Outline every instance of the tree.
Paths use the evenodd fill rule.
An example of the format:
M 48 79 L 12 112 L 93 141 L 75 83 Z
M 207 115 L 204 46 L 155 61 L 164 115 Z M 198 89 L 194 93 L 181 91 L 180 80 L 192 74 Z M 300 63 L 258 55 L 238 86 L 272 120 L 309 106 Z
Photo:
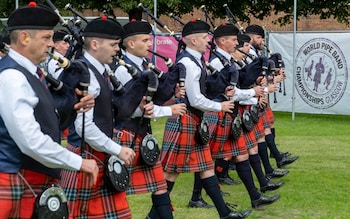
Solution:
M 214 18 L 224 18 L 226 14 L 223 5 L 226 4 L 231 11 L 240 21 L 249 23 L 251 16 L 262 20 L 269 15 L 284 12 L 275 22 L 284 25 L 292 22 L 293 16 L 293 10 L 294 0 L 205 0 L 196 1 L 180 0 L 157 0 L 157 4 L 158 15 L 165 14 L 174 13 L 180 16 L 186 13 L 191 13 L 195 8 L 199 8 L 205 4 L 207 10 L 212 14 Z M 349 25 L 348 19 L 350 15 L 349 4 L 350 0 L 343 0 L 339 1 L 333 0 L 298 0 L 297 16 L 319 15 L 320 19 L 334 18 L 339 22 Z M 139 2 L 142 2 L 152 13 L 154 0 L 142 0 L 138 1 L 132 0 L 76 0 L 71 4 L 78 10 L 86 8 L 90 8 L 97 9 L 105 12 L 114 17 L 113 10 L 114 7 L 119 7 L 124 11 L 134 16 L 143 12 L 138 7 Z M 3 13 L 2 16 L 6 18 L 14 8 L 14 0 L 2 0 L 0 4 L 0 9 Z M 68 0 L 52 0 L 56 7 L 62 10 L 67 3 L 72 2 Z M 19 1 L 21 5 L 29 1 Z

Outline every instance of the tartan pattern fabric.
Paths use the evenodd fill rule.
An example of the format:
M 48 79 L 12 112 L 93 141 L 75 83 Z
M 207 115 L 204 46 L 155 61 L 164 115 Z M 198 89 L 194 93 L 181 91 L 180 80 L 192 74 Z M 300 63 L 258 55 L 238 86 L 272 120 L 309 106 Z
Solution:
M 195 134 L 197 129 L 197 125 L 201 120 L 195 115 L 188 111 L 187 113 L 182 116 L 175 115 L 168 118 L 166 122 L 162 145 L 161 156 L 162 164 L 164 172 L 175 172 L 179 173 L 186 172 L 201 172 L 205 170 L 212 169 L 214 168 L 213 162 L 210 151 L 209 144 L 203 145 L 199 144 L 195 139 Z
M 152 166 L 145 164 L 141 156 L 140 151 L 140 144 L 142 140 L 142 136 L 138 135 L 135 142 L 135 153 L 136 155 L 131 165 L 126 165 L 129 171 L 131 179 L 130 181 L 130 185 L 126 191 L 127 195 L 134 194 L 139 194 L 151 192 L 155 192 L 161 190 L 166 190 L 167 188 L 165 177 L 160 160 L 160 159 Z M 124 130 L 114 130 L 113 140 L 119 144 L 130 148 L 135 133 L 131 131 L 123 129 Z
M 34 210 L 35 196 L 20 176 L 16 173 L 0 173 L 0 204 L 1 208 L 0 213 L 0 218 L 19 219 L 31 219 Z M 27 181 L 34 191 L 35 194 L 38 195 L 52 184 L 57 184 L 58 179 L 36 172 L 29 170 L 22 169 L 19 171 Z
M 265 128 L 264 123 L 264 119 L 261 111 L 260 113 L 259 111 L 260 115 L 258 123 L 255 124 L 253 129 L 255 136 L 256 140 L 257 139 L 261 138 L 265 136 L 265 131 L 264 133 Z
M 271 128 L 271 126 L 274 122 L 275 119 L 274 116 L 272 109 L 271 110 L 269 103 L 265 109 L 266 119 L 266 120 L 269 126 L 267 127 L 270 128 Z
M 61 170 L 61 185 L 65 192 L 68 200 L 69 217 L 78 219 L 97 218 L 108 218 L 127 219 L 131 218 L 131 214 L 125 192 L 121 192 L 115 193 L 109 190 L 104 184 L 103 175 L 104 177 L 103 158 L 107 155 L 104 153 L 95 151 L 88 144 L 85 148 L 87 159 L 95 159 L 99 167 L 99 171 L 97 181 L 95 185 L 91 187 L 89 186 L 90 182 L 85 173 L 81 172 L 65 170 Z M 80 147 L 75 147 L 69 144 L 68 144 L 66 148 L 80 155 Z
M 242 131 L 242 133 L 238 140 L 237 141 L 239 149 L 240 147 L 243 151 L 243 149 L 242 145 L 246 145 L 244 146 L 248 149 L 255 147 L 253 146 L 257 146 L 257 139 L 255 133 L 256 130 L 255 129 L 256 123 L 251 131 L 245 131 L 247 130 Z M 238 109 L 240 114 L 242 114 L 244 110 L 244 108 L 242 108 L 247 106 L 242 106 L 240 105 Z M 258 121 L 257 125 L 259 123 Z M 243 153 L 245 153 L 244 150 Z
M 211 153 L 213 159 L 224 158 L 232 158 L 232 156 L 236 156 L 239 154 L 236 142 L 231 136 L 231 127 L 233 119 L 231 114 L 226 114 L 226 117 L 224 112 L 208 112 L 203 115 L 207 120 L 209 124 L 210 135 L 209 142 Z

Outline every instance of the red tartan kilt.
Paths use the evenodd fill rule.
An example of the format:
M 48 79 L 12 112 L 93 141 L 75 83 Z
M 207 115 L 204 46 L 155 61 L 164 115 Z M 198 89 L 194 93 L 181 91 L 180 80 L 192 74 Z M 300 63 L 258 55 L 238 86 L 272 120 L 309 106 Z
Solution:
M 257 145 L 256 130 L 257 132 L 256 127 L 259 122 L 253 126 L 255 127 L 250 131 L 243 130 L 241 135 L 237 141 L 238 147 L 240 152 L 239 155 L 242 155 L 247 153 L 247 151 L 245 150 L 252 148 Z M 239 105 L 239 112 L 242 116 L 245 107 L 247 106 L 245 106 Z M 250 107 L 249 105 L 248 107 Z M 243 127 L 243 124 L 242 125 Z
M 32 215 L 34 210 L 35 196 L 22 179 L 17 173 L 0 173 L 0 204 L 1 208 L 0 213 L 0 218 L 15 218 L 28 219 L 32 218 Z M 58 183 L 58 179 L 34 171 L 21 169 L 20 172 L 27 181 L 34 191 L 35 194 L 39 195 L 42 191 L 50 186 L 50 185 Z
M 258 123 L 257 122 L 254 126 L 254 130 L 253 128 L 254 131 L 255 137 L 257 139 L 261 138 L 265 136 L 265 130 L 263 113 L 261 112 L 260 111 L 260 115 Z
M 138 135 L 135 142 L 135 153 L 136 155 L 131 165 L 127 165 L 127 167 L 131 176 L 130 185 L 127 190 L 127 194 L 139 194 L 151 192 L 155 192 L 161 190 L 166 190 L 167 186 L 164 173 L 162 167 L 160 159 L 156 162 L 156 164 L 152 166 L 145 164 L 141 156 L 140 152 L 140 148 L 139 146 L 142 140 L 142 137 Z M 115 141 L 119 144 L 130 148 L 134 136 L 134 132 L 123 129 L 122 131 L 118 130 L 114 130 L 114 134 L 113 139 Z
M 232 156 L 237 156 L 236 150 L 237 146 L 235 141 L 231 136 L 231 126 L 233 119 L 231 115 L 227 114 L 224 116 L 226 114 L 223 112 L 209 112 L 204 114 L 209 123 L 209 127 L 210 133 L 209 143 L 211 154 L 213 159 L 224 158 L 232 158 Z M 225 116 L 225 120 L 223 122 L 224 118 Z
M 272 127 L 270 126 L 274 123 L 275 119 L 273 112 L 269 104 L 268 104 L 265 110 L 266 114 L 266 117 L 269 124 L 270 129 Z
M 181 117 L 179 116 L 173 116 L 168 118 L 166 124 L 163 138 L 161 159 L 164 171 L 169 172 L 201 172 L 210 169 L 214 169 L 213 162 L 211 155 L 209 144 L 203 145 L 199 144 L 195 139 L 195 134 L 197 129 L 197 125 L 200 121 L 197 116 L 189 112 Z M 179 124 L 179 120 L 181 121 Z
M 93 150 L 88 144 L 85 148 L 87 159 L 95 159 L 99 167 L 99 171 L 96 184 L 91 187 L 90 184 L 90 178 L 86 176 L 86 174 L 82 172 L 63 170 L 61 172 L 61 185 L 64 189 L 67 196 L 70 218 L 107 218 L 107 216 L 120 219 L 131 219 L 131 214 L 125 192 L 118 192 L 116 193 L 112 192 L 105 186 L 103 176 L 104 176 L 103 161 L 107 154 Z M 66 148 L 80 155 L 80 147 L 75 147 L 69 144 L 68 144 Z M 99 156 L 98 160 L 94 157 Z M 95 156 L 91 156 L 92 153 Z

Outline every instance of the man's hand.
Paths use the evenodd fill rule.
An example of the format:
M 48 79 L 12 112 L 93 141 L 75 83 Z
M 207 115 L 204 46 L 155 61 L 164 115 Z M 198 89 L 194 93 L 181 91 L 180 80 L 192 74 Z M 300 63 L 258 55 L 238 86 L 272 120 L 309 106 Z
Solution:
M 181 115 L 181 116 L 185 114 L 187 109 L 186 106 L 186 104 L 182 103 L 177 104 L 171 105 L 172 114 L 175 115 Z
M 77 110 L 78 113 L 85 112 L 86 112 L 95 106 L 95 100 L 92 94 L 87 94 L 87 95 L 81 98 L 79 102 L 74 105 L 74 109 Z M 82 95 L 82 91 L 76 88 L 75 90 L 77 95 L 80 96 Z
M 280 87 L 276 84 L 270 84 L 268 87 L 268 93 L 271 93 L 276 92 L 279 88 Z
M 258 97 L 264 94 L 264 90 L 263 87 L 259 86 L 255 86 L 253 89 L 255 93 L 255 96 Z
M 265 107 L 267 105 L 268 101 L 267 96 L 263 95 L 265 96 L 261 96 L 259 99 L 259 103 L 258 103 L 261 108 Z
M 99 170 L 99 169 L 95 160 L 91 159 L 84 159 L 82 160 L 82 164 L 80 170 L 80 171 L 85 172 L 88 177 L 91 180 L 88 180 L 92 183 L 90 185 L 91 187 L 96 184 L 98 174 Z
M 135 153 L 133 149 L 126 147 L 121 147 L 121 150 L 118 156 L 121 160 L 122 160 L 127 164 L 131 164 L 133 160 L 135 157 Z
M 221 102 L 221 111 L 226 112 L 233 113 L 232 109 L 234 108 L 234 103 L 231 99 L 230 101 L 227 101 Z
M 231 84 L 229 87 L 228 85 L 225 89 L 225 95 L 230 98 L 232 98 L 234 96 L 235 90 L 233 86 Z
M 144 96 L 139 105 L 140 110 L 143 112 L 145 109 L 145 111 L 144 115 L 147 116 L 151 117 L 154 116 L 154 105 L 152 101 L 148 103 L 146 101 L 146 97 Z
M 181 87 L 180 88 L 179 83 L 177 83 L 175 89 L 175 97 L 178 98 L 184 98 L 185 96 L 186 89 L 185 87 Z

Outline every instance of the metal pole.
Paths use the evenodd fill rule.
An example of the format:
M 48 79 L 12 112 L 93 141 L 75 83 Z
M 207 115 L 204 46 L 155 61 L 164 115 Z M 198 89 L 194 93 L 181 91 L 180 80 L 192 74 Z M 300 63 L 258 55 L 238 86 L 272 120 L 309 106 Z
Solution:
M 295 76 L 296 68 L 296 34 L 297 28 L 296 24 L 297 20 L 297 0 L 294 0 L 294 9 L 293 26 L 293 63 L 293 73 L 292 88 L 293 86 L 292 93 L 292 119 L 294 122 L 295 114 L 295 86 L 296 74 Z
M 19 6 L 19 0 L 17 0 L 15 2 L 16 6 L 16 10 Z

